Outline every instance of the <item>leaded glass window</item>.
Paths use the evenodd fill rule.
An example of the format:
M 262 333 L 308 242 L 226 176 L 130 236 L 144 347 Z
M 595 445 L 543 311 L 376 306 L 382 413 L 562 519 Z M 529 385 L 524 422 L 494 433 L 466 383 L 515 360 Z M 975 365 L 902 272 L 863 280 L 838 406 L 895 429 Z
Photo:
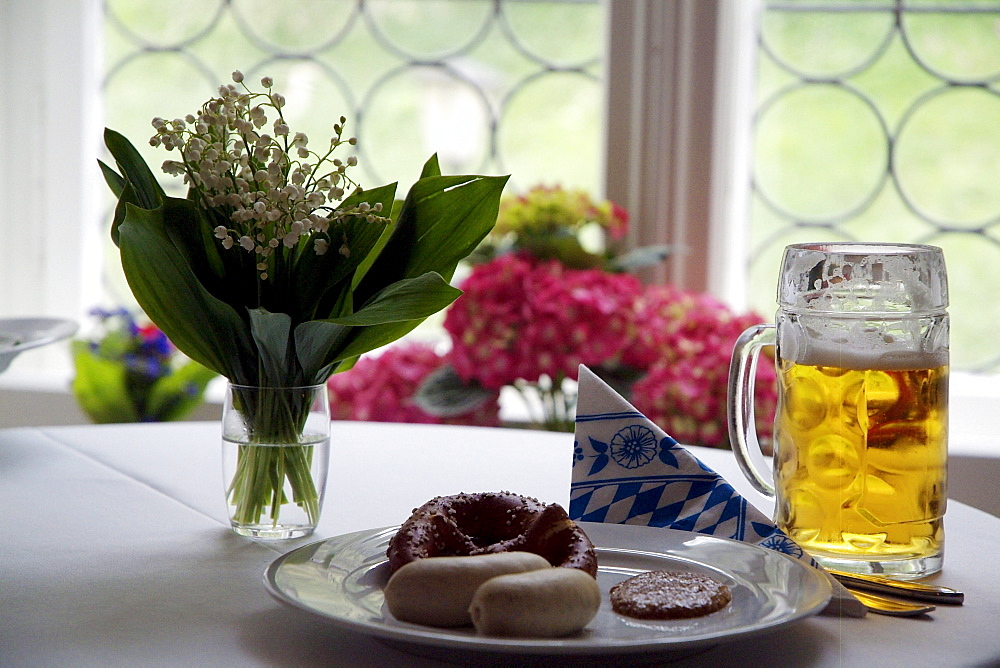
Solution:
M 600 192 L 602 175 L 604 7 L 596 0 L 176 0 L 105 0 L 105 77 L 106 123 L 132 139 L 151 165 L 160 165 L 167 155 L 142 144 L 151 133 L 149 122 L 154 116 L 181 117 L 195 109 L 239 68 L 251 82 L 269 74 L 288 100 L 286 117 L 293 130 L 303 131 L 315 141 L 331 135 L 330 125 L 345 114 L 349 133 L 358 137 L 359 170 L 353 175 L 369 187 L 398 180 L 400 196 L 417 177 L 424 161 L 436 151 L 445 173 L 511 173 L 510 193 L 544 182 Z M 114 261 L 109 261 L 106 282 L 117 302 L 131 299 Z
M 952 363 L 955 369 L 1000 371 L 1000 356 L 995 333 L 1000 324 L 1000 300 L 994 297 L 1000 274 L 1000 1 L 885 0 L 861 1 L 766 2 L 759 24 L 758 78 L 752 167 L 750 293 L 753 306 L 763 313 L 773 313 L 775 273 L 785 244 L 811 240 L 859 240 L 928 243 L 944 247 L 951 285 Z

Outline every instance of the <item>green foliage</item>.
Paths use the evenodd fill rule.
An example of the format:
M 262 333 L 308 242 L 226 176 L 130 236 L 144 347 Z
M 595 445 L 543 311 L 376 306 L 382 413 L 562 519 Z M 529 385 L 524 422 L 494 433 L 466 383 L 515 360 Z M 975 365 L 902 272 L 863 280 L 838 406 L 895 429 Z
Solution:
M 321 383 L 339 367 L 348 367 L 357 356 L 399 338 L 429 315 L 446 307 L 461 293 L 448 284 L 457 264 L 483 240 L 496 222 L 499 200 L 507 177 L 441 176 L 434 156 L 401 205 L 393 206 L 394 185 L 352 194 L 346 201 L 380 202 L 392 215 L 392 224 L 359 219 L 336 230 L 348 252 L 316 253 L 311 239 L 292 248 L 276 248 L 274 266 L 267 279 L 260 278 L 251 255 L 237 247 L 226 250 L 212 234 L 221 213 L 186 199 L 167 197 L 142 159 L 123 135 L 107 129 L 104 140 L 119 170 L 100 165 L 111 188 L 119 197 L 111 234 L 120 251 L 124 273 L 138 304 L 180 350 L 199 363 L 241 385 L 293 386 Z
M 71 388 L 81 409 L 94 423 L 124 423 L 180 420 L 202 403 L 205 388 L 217 374 L 192 360 L 179 365 L 171 363 L 172 352 L 165 340 L 150 344 L 144 340 L 144 334 L 130 332 L 131 318 L 121 312 L 106 314 L 107 319 L 121 315 L 128 319 L 124 327 L 109 331 L 98 341 L 75 340 L 71 345 L 76 372 Z M 152 337 L 163 337 L 157 332 Z

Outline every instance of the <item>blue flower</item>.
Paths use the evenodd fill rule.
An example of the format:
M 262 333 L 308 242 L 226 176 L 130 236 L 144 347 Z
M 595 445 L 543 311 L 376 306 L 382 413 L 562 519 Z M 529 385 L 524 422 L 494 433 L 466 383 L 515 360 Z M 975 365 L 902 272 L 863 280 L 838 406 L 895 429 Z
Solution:
M 611 438 L 611 457 L 624 468 L 631 469 L 637 468 L 646 464 L 653 460 L 657 453 L 658 439 L 652 430 L 641 425 L 631 425 L 620 430 Z

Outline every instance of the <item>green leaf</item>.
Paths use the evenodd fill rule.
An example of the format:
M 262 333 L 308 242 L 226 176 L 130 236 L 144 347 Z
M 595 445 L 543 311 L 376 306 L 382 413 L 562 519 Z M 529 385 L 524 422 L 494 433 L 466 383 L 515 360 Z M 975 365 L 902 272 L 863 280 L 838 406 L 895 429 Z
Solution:
M 355 290 L 355 302 L 366 302 L 375 294 L 397 280 L 415 277 L 427 272 L 435 272 L 450 280 L 459 261 L 465 257 L 481 242 L 496 223 L 500 196 L 508 177 L 460 176 L 430 176 L 420 180 L 410 189 L 391 236 L 382 251 Z
M 389 223 L 383 228 L 377 241 L 357 267 L 352 280 L 351 289 L 355 289 L 382 251 L 389 239 L 395 226 L 395 222 L 398 212 L 398 207 L 402 205 L 399 200 L 391 200 L 379 199 L 383 206 L 382 216 L 390 219 Z M 392 194 L 395 198 L 396 183 L 392 183 Z M 360 200 L 364 201 L 360 193 L 356 192 Z M 372 191 L 363 191 L 367 193 Z
M 344 293 L 350 291 L 350 277 L 362 264 L 371 262 L 379 241 L 387 227 L 387 223 L 369 222 L 358 217 L 345 222 L 342 228 L 330 230 L 330 249 L 323 255 L 316 255 L 314 248 L 315 239 L 311 238 L 309 243 L 302 244 L 291 292 L 294 299 L 293 316 L 296 321 L 301 321 L 341 314 L 340 308 L 349 301 Z M 395 183 L 375 189 L 352 194 L 340 206 L 354 206 L 365 200 L 370 204 L 381 203 L 385 211 L 391 210 L 395 189 Z M 340 244 L 346 243 L 350 254 L 346 257 L 339 252 Z M 343 237 L 334 236 L 341 233 Z
M 438 157 L 439 156 L 435 153 L 426 161 L 422 169 L 420 179 L 435 176 L 441 176 L 441 172 Z
M 113 193 L 119 198 L 115 211 L 110 232 L 114 244 L 119 245 L 119 226 L 125 218 L 125 207 L 129 204 L 145 209 L 152 209 L 159 206 L 165 194 L 139 153 L 125 137 L 111 129 L 105 128 L 104 138 L 107 148 L 115 159 L 121 174 L 115 172 L 103 162 L 98 161 L 105 179 Z
M 361 309 L 352 314 L 338 318 L 304 322 L 295 328 L 295 343 L 298 359 L 306 379 L 323 377 L 337 363 L 359 355 L 396 340 L 400 331 L 408 332 L 428 316 L 444 308 L 462 293 L 447 283 L 440 275 L 429 273 L 416 278 L 403 280 L 386 288 Z
M 427 414 L 444 418 L 461 416 L 477 409 L 496 396 L 495 392 L 488 391 L 476 382 L 464 382 L 451 365 L 445 365 L 430 373 L 421 384 L 413 398 L 415 404 Z
M 611 269 L 620 272 L 631 272 L 637 269 L 662 262 L 674 251 L 671 245 L 653 245 L 633 249 L 611 260 Z
M 461 290 L 453 287 L 438 274 L 432 271 L 414 278 L 401 280 L 385 288 L 359 310 L 352 314 L 327 320 L 332 323 L 348 326 L 369 326 L 425 318 L 445 308 L 462 294 Z
M 119 226 L 125 220 L 127 207 L 129 205 L 135 206 L 141 208 L 137 195 L 130 182 L 126 180 L 123 185 L 122 192 L 116 205 L 110 231 L 111 237 L 113 242 L 116 246 L 120 246 L 119 231 Z
M 105 180 L 115 197 L 120 197 L 125 184 L 125 179 L 102 161 L 98 159 L 98 162 Z
M 199 280 L 212 294 L 225 301 L 226 290 L 223 286 L 226 268 L 219 251 L 221 247 L 211 232 L 212 228 L 205 219 L 203 210 L 189 200 L 169 197 L 165 197 L 161 206 L 163 220 L 170 222 L 165 229 L 171 240 Z M 230 303 L 235 307 L 239 305 Z
M 153 209 L 157 207 L 165 196 L 164 192 L 153 174 L 141 156 L 131 143 L 122 134 L 105 127 L 104 137 L 106 146 L 115 160 L 124 179 L 131 183 L 138 198 L 137 205 L 147 209 Z
M 256 377 L 257 353 L 251 340 L 248 323 L 229 305 L 211 295 L 199 281 L 195 273 L 188 264 L 186 255 L 177 248 L 166 230 L 161 209 L 147 210 L 128 205 L 125 219 L 119 227 L 122 264 L 127 281 L 139 305 L 177 347 L 190 358 L 240 384 L 254 384 Z
M 278 387 L 285 385 L 292 386 L 299 384 L 300 373 L 291 344 L 291 336 L 292 318 L 286 313 L 271 313 L 263 309 L 249 309 L 251 331 L 259 353 L 263 379 L 267 379 L 264 385 Z
M 324 320 L 310 320 L 297 326 L 294 334 L 296 354 L 303 371 L 304 382 L 309 383 L 323 382 L 337 361 L 337 354 L 345 345 L 350 333 L 350 328 Z

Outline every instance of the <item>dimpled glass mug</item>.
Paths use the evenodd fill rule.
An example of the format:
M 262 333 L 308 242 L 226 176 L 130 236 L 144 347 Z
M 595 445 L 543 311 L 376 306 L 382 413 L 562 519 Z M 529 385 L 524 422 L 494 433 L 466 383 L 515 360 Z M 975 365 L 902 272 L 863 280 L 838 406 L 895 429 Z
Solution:
M 775 497 L 775 523 L 824 566 L 844 571 L 878 574 L 899 579 L 917 578 L 940 570 L 943 562 L 947 448 L 949 335 L 947 280 L 943 254 L 938 247 L 900 244 L 818 243 L 787 246 L 781 269 L 776 324 L 748 328 L 736 343 L 729 379 L 729 429 L 737 460 L 753 486 L 766 495 Z M 778 400 L 774 429 L 773 477 L 762 475 L 753 460 L 762 461 L 753 426 L 753 372 L 763 346 L 774 345 L 778 382 Z

